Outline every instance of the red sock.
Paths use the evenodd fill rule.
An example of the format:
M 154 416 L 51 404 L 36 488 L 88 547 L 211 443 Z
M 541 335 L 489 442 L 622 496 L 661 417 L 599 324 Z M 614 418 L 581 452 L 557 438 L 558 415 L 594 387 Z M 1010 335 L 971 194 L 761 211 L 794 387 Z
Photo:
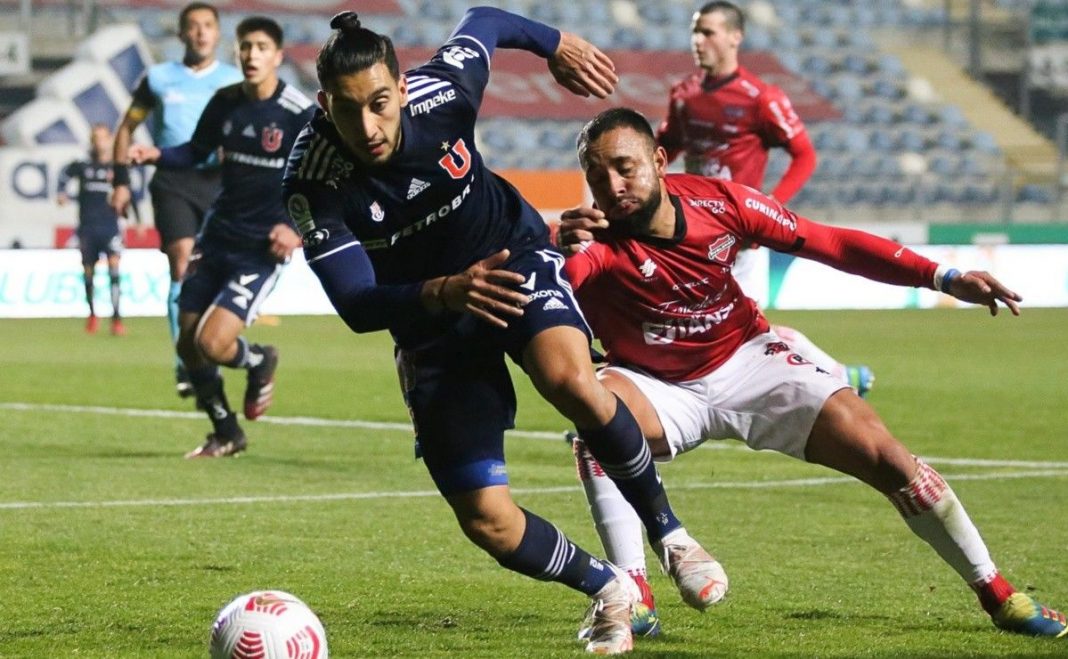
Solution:
M 1000 572 L 996 572 L 987 582 L 974 582 L 971 586 L 976 593 L 983 608 L 988 614 L 993 615 L 1008 598 L 1017 591 L 1014 586 L 1003 577 Z

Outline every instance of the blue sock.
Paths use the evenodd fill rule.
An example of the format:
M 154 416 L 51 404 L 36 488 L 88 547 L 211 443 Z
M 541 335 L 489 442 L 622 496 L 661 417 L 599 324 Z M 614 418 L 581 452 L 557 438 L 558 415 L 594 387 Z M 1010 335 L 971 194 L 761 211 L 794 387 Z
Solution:
M 249 344 L 247 340 L 244 336 L 237 337 L 237 350 L 233 359 L 221 365 L 231 368 L 243 368 L 248 366 L 249 350 Z
M 600 591 L 615 575 L 606 563 L 595 558 L 573 543 L 551 523 L 522 508 L 526 521 L 526 528 L 522 539 L 515 552 L 497 561 L 501 566 L 527 576 L 540 580 L 558 582 L 591 596 Z
M 167 301 L 167 310 L 169 326 L 172 344 L 177 342 L 179 331 L 179 317 L 178 300 L 181 289 L 181 282 L 176 282 L 172 281 L 169 289 Z M 176 367 L 183 368 L 182 360 L 176 356 L 175 361 Z
M 221 365 L 231 368 L 246 368 L 250 369 L 254 368 L 263 362 L 264 356 L 263 346 L 256 344 L 250 344 L 244 336 L 237 337 L 237 350 L 233 359 Z
M 223 381 L 216 366 L 212 365 L 206 367 L 190 370 L 188 374 L 197 396 L 198 403 L 206 412 L 213 426 L 215 434 L 221 439 L 231 439 L 237 436 L 239 429 L 236 416 L 230 408 L 224 390 Z
M 617 408 L 614 418 L 601 429 L 577 429 L 579 435 L 585 442 L 588 449 L 634 509 L 644 524 L 650 542 L 656 542 L 672 531 L 682 526 L 680 521 L 675 517 L 639 426 L 626 405 L 617 396 Z

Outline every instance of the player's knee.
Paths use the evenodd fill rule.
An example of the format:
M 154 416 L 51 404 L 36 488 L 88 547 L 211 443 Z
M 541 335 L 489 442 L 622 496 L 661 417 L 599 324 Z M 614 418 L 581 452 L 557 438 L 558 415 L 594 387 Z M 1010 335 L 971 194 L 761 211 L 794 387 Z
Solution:
M 564 368 L 558 369 L 543 380 L 539 388 L 544 398 L 563 414 L 574 422 L 594 414 L 604 396 L 597 395 L 605 393 L 603 387 L 595 378 L 589 366 L 582 368 Z
M 232 341 L 225 337 L 221 337 L 212 332 L 199 332 L 196 337 L 196 348 L 203 356 L 212 361 L 218 363 L 225 361 L 227 354 L 227 350 L 231 347 Z
M 494 511 L 481 511 L 477 515 L 457 515 L 458 521 L 466 537 L 479 547 L 496 558 L 505 556 L 514 551 L 522 535 L 522 531 L 517 525 L 513 515 L 500 514 Z

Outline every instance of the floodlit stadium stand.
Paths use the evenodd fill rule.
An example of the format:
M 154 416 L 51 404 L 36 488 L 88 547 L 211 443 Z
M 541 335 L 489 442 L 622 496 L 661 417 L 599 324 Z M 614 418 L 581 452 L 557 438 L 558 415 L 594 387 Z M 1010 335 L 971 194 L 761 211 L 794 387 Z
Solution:
M 873 220 L 918 219 L 993 221 L 1016 215 L 1044 219 L 1054 216 L 1056 147 L 964 70 L 938 43 L 948 25 L 960 24 L 963 3 L 928 0 L 756 0 L 739 3 L 749 15 L 741 62 L 787 91 L 807 125 L 820 158 L 816 173 L 791 203 L 801 211 L 836 222 L 860 216 Z M 182 51 L 174 35 L 179 0 L 107 0 L 96 4 L 98 30 L 76 50 L 77 60 L 37 86 L 37 99 L 5 120 L 0 133 L 8 144 L 83 143 L 90 122 L 114 123 L 128 99 L 127 91 L 151 60 L 174 57 Z M 696 3 L 686 0 L 611 0 L 607 2 L 564 0 L 505 0 L 493 4 L 579 33 L 611 53 L 624 77 L 613 103 L 635 105 L 655 122 L 665 113 L 670 84 L 694 69 L 688 53 L 690 21 Z M 489 165 L 500 170 L 575 170 L 574 139 L 583 119 L 600 108 L 584 101 L 551 96 L 544 68 L 531 58 L 500 53 L 484 106 L 478 134 Z M 314 55 L 329 33 L 328 16 L 350 5 L 332 0 L 236 0 L 222 5 L 222 33 L 231 34 L 238 20 L 251 13 L 268 13 L 282 23 L 287 35 L 288 61 L 282 75 L 314 93 Z M 415 65 L 445 39 L 472 2 L 468 0 L 375 0 L 357 5 L 368 26 L 392 35 L 404 65 Z M 1052 48 L 1032 52 L 1033 86 L 1068 88 L 1063 39 L 1042 33 Z M 1001 21 L 1018 21 L 1030 3 L 984 0 Z M 785 152 L 774 150 L 766 180 L 775 182 L 789 164 Z M 69 12 L 67 3 L 44 2 L 38 12 L 40 21 Z

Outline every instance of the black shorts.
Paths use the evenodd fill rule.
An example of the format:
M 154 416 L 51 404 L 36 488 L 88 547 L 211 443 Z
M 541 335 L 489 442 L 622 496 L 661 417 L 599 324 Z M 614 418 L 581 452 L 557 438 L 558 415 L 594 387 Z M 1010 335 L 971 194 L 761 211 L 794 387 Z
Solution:
M 221 177 L 218 170 L 182 169 L 178 170 L 158 169 L 149 185 L 156 226 L 161 238 L 161 251 L 174 242 L 183 238 L 194 238 L 200 230 L 207 212 L 218 195 L 220 189 Z
M 283 266 L 266 249 L 256 251 L 234 250 L 198 244 L 192 254 L 183 281 L 178 303 L 180 311 L 202 314 L 212 305 L 227 309 L 243 320 L 248 327 L 256 319 L 260 306 L 273 290 Z
M 531 299 L 522 317 L 510 320 L 508 329 L 499 329 L 466 314 L 449 335 L 428 347 L 413 350 L 397 349 L 396 359 L 402 390 L 414 424 L 421 454 L 433 480 L 443 496 L 508 483 L 504 452 L 504 431 L 515 426 L 516 398 L 506 360 L 506 355 L 521 366 L 524 348 L 535 335 L 548 328 L 564 325 L 574 327 L 591 336 L 562 270 L 564 258 L 557 251 L 547 249 L 518 255 L 504 267 L 526 275 L 527 281 L 521 288 Z
M 123 247 L 122 237 L 117 226 L 112 227 L 80 227 L 77 232 L 83 267 L 93 266 L 102 255 L 108 257 L 121 254 Z

